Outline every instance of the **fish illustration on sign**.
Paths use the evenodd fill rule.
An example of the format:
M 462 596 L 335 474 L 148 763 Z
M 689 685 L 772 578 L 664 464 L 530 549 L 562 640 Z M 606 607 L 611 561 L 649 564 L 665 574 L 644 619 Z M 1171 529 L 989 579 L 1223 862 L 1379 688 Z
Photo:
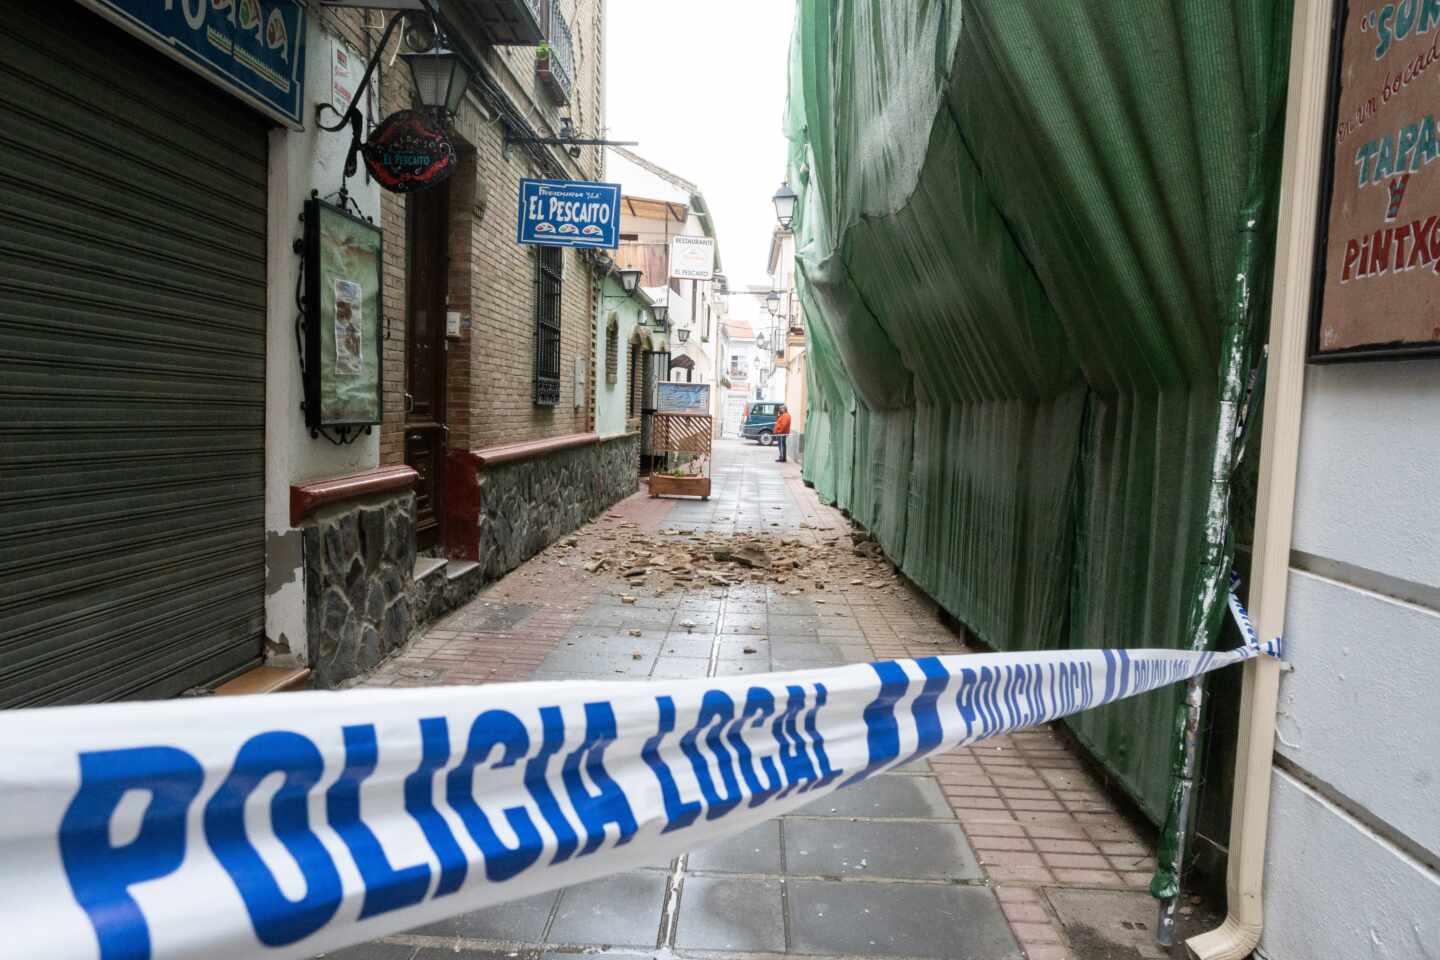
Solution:
M 249 31 L 253 30 L 256 41 L 263 42 L 262 23 L 261 11 L 258 0 L 238 0 L 239 26 L 241 30 Z
M 266 28 L 266 43 L 269 49 L 278 49 L 283 62 L 288 63 L 288 33 L 281 11 L 277 8 L 271 11 Z

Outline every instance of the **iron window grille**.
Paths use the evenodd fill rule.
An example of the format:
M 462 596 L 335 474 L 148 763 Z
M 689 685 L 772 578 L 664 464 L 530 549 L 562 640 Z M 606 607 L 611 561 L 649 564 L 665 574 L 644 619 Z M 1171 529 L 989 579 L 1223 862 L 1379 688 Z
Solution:
M 541 246 L 537 260 L 534 399 L 535 405 L 550 406 L 558 405 L 560 397 L 561 363 L 561 293 L 563 269 L 563 249 Z
M 606 384 L 611 385 L 616 385 L 618 380 L 619 352 L 618 318 L 612 313 L 606 332 L 606 351 L 605 356 Z

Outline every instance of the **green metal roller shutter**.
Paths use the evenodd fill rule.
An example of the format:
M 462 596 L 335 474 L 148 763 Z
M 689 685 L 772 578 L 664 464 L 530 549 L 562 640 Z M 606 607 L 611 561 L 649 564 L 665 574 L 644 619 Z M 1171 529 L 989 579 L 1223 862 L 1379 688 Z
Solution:
M 0 707 L 170 696 L 236 671 L 260 658 L 264 621 L 264 380 L 267 124 L 237 101 L 76 4 L 0 1 L 0 221 Z

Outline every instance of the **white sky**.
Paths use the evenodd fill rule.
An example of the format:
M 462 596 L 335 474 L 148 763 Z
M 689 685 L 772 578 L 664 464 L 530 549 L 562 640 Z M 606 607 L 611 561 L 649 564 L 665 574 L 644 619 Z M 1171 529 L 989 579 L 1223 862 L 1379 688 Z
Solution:
M 771 234 L 776 223 L 771 197 L 784 178 L 787 147 L 782 131 L 787 88 L 789 42 L 794 12 L 793 0 L 608 0 L 607 11 L 607 119 L 609 139 L 641 141 L 634 152 L 699 186 L 713 210 L 722 259 L 731 290 L 770 282 L 765 272 Z

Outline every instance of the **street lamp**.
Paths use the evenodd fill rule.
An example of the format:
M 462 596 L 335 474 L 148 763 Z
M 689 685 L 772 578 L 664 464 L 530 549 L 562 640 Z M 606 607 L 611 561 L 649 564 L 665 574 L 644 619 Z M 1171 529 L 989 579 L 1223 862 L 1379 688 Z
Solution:
M 772 317 L 778 317 L 780 310 L 781 297 L 778 291 L 772 290 L 767 296 L 765 300 L 765 304 L 768 311 Z
M 668 320 L 668 316 L 669 308 L 668 304 L 656 304 L 651 307 L 651 313 L 652 313 L 657 327 L 664 327 Z
M 459 108 L 471 75 L 470 69 L 459 55 L 438 45 L 423 53 L 406 52 L 400 55 L 410 69 L 418 97 L 424 106 L 433 110 L 443 109 L 448 114 L 454 115 Z
M 635 268 L 624 268 L 618 271 L 619 278 L 622 288 L 627 295 L 634 293 L 638 287 L 642 274 L 642 270 Z
M 772 198 L 775 207 L 777 218 L 782 229 L 789 230 L 792 222 L 798 197 L 793 190 L 789 187 L 788 182 L 784 182 Z
M 690 333 L 689 328 L 679 328 L 676 332 L 679 344 L 683 345 L 688 341 Z

